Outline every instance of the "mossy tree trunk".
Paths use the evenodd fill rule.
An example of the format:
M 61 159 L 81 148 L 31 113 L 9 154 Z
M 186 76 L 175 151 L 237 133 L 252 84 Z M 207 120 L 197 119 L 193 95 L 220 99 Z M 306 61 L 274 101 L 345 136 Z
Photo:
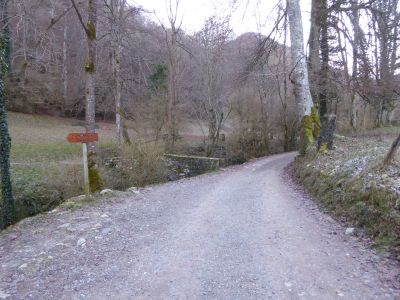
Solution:
M 2 214 L 0 222 L 0 229 L 4 228 L 12 224 L 14 220 L 15 213 L 14 204 L 12 193 L 11 179 L 10 170 L 10 154 L 11 140 L 8 129 L 7 116 L 6 111 L 4 91 L 4 82 L 3 77 L 0 80 L 0 161 L 1 183 L 1 194 L 2 198 L 1 207 Z M 0 54 L 2 56 L 4 52 Z
M 85 94 L 86 98 L 86 110 L 85 114 L 86 128 L 86 133 L 95 133 L 96 129 L 95 121 L 95 112 L 96 98 L 95 94 L 96 78 L 95 79 L 96 71 L 96 65 L 95 67 L 97 51 L 97 4 L 98 6 L 97 0 L 88 0 L 88 20 L 86 26 L 86 37 L 88 50 L 87 61 L 85 66 L 86 80 Z M 96 143 L 89 143 L 89 150 L 88 162 L 89 170 L 89 178 L 91 190 L 93 192 L 98 191 L 101 187 L 101 180 L 96 161 Z
M 97 39 L 97 35 L 96 31 L 97 27 L 97 14 L 98 0 L 87 0 L 87 22 L 85 23 L 75 1 L 76 0 L 71 0 L 72 3 L 78 18 L 85 32 L 88 52 L 84 69 L 86 75 L 85 90 L 85 94 L 86 106 L 85 113 L 86 133 L 96 133 L 95 114 L 95 110 L 96 98 L 95 94 L 96 78 L 95 79 L 96 71 Z M 88 156 L 89 178 L 90 186 L 92 192 L 98 191 L 101 187 L 101 180 L 96 161 L 96 143 L 94 142 L 88 144 Z
M 287 0 L 287 8 L 289 19 L 289 23 L 291 43 L 291 53 L 293 68 L 292 76 L 291 80 L 294 85 L 294 90 L 295 98 L 299 108 L 298 113 L 301 120 L 300 137 L 300 153 L 304 155 L 314 141 L 314 133 L 316 117 L 312 115 L 313 102 L 311 96 L 309 84 L 307 65 L 304 50 L 303 30 L 301 13 L 299 0 Z
M 3 27 L 0 37 L 0 115 L 0 162 L 1 188 L 0 215 L 0 230 L 12 224 L 15 220 L 15 209 L 12 191 L 10 168 L 10 157 L 11 139 L 9 134 L 5 99 L 4 78 L 10 71 L 8 66 L 10 45 L 8 45 L 10 41 L 9 36 L 8 26 L 3 26 L 7 23 L 7 8 L 8 0 L 0 0 L 1 23 Z

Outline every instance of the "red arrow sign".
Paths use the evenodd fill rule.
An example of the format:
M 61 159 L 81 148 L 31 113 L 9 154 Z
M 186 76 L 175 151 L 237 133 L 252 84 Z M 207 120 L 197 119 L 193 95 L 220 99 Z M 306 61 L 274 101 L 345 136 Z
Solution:
M 98 134 L 96 133 L 69 133 L 67 137 L 68 142 L 73 143 L 85 143 L 94 142 L 98 141 Z

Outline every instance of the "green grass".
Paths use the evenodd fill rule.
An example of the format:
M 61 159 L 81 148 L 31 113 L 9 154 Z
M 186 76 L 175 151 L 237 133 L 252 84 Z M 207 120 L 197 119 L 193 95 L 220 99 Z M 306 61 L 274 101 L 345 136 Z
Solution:
M 70 144 L 62 142 L 49 142 L 51 143 L 37 144 L 12 144 L 11 153 L 11 161 L 15 163 L 30 162 L 57 161 L 61 161 L 74 159 L 78 158 L 82 150 L 80 144 Z

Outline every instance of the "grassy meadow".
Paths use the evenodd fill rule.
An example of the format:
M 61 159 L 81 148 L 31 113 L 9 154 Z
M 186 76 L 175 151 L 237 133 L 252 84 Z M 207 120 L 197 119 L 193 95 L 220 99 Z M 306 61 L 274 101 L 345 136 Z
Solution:
M 83 178 L 81 161 L 82 157 L 81 144 L 71 144 L 67 142 L 66 137 L 70 132 L 84 132 L 84 122 L 80 120 L 16 113 L 10 112 L 8 116 L 12 141 L 11 156 L 11 164 L 13 188 L 16 203 L 18 219 L 49 209 L 59 204 L 68 198 L 82 194 Z M 99 138 L 98 148 L 100 161 L 99 167 L 103 177 L 103 186 L 109 188 L 125 188 L 164 180 L 164 170 L 162 164 L 162 153 L 160 147 L 154 147 L 154 143 L 147 145 L 135 145 L 126 149 L 118 149 L 113 143 L 115 126 L 110 123 L 97 123 Z M 119 163 L 112 168 L 108 168 L 102 161 L 115 157 L 122 157 Z M 131 137 L 136 138 L 135 132 L 129 130 Z M 143 154 L 149 154 L 148 159 Z

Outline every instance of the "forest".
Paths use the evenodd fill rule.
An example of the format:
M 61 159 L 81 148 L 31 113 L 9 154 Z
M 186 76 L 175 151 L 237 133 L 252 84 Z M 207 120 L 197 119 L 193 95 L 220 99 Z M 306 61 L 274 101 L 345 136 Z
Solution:
M 400 35 L 400 0 L 0 0 L 0 299 L 400 299 Z

